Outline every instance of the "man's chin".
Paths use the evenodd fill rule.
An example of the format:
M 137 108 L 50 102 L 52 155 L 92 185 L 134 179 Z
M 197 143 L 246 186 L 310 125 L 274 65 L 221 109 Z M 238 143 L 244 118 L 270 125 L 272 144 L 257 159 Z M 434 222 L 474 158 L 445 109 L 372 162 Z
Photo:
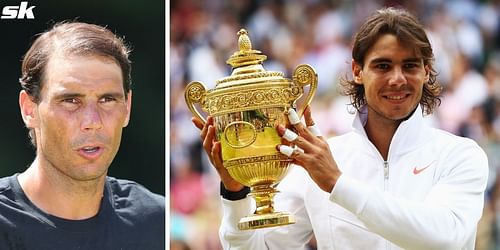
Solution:
M 70 178 L 76 181 L 87 182 L 101 181 L 107 174 L 107 167 L 99 166 L 101 167 L 87 166 L 82 166 L 77 169 L 77 170 L 67 174 Z

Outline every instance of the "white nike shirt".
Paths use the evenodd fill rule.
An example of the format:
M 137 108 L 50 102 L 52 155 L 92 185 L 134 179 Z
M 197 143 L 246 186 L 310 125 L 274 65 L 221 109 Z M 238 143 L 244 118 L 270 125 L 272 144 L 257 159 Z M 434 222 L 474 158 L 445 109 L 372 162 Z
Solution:
M 392 140 L 386 162 L 367 137 L 363 126 L 366 121 L 366 115 L 358 113 L 353 123 L 353 131 L 328 140 L 332 152 L 342 174 L 331 193 L 323 192 L 300 166 L 294 166 L 277 188 L 281 191 L 275 197 L 275 207 L 277 211 L 285 211 L 293 214 L 297 222 L 292 225 L 264 229 L 241 231 L 236 226 L 240 218 L 252 213 L 255 206 L 251 197 L 236 202 L 222 199 L 224 214 L 220 230 L 221 241 L 225 249 L 303 249 L 314 233 L 316 238 L 318 249 L 388 249 L 474 249 L 475 238 L 477 223 L 482 214 L 484 190 L 486 186 L 488 171 L 487 157 L 481 148 L 472 140 L 456 136 L 444 131 L 428 127 L 423 120 L 421 108 L 419 106 L 412 116 L 400 125 Z

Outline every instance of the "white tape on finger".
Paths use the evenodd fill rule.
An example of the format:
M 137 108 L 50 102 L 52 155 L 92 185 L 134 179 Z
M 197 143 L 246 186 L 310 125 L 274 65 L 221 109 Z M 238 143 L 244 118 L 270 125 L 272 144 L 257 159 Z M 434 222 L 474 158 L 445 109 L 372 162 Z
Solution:
M 279 151 L 283 154 L 288 156 L 289 157 L 293 154 L 294 150 L 293 148 L 285 145 L 281 145 L 279 148 Z
M 288 117 L 290 122 L 292 125 L 296 125 L 296 124 L 300 123 L 300 119 L 298 115 L 294 109 L 289 109 L 288 113 Z
M 283 137 L 285 139 L 290 142 L 295 141 L 293 140 L 297 139 L 298 135 L 292 131 L 288 129 L 286 129 L 284 134 Z
M 317 126 L 315 125 L 311 125 L 313 126 L 308 126 L 309 131 L 314 135 L 317 136 L 321 136 L 321 132 Z

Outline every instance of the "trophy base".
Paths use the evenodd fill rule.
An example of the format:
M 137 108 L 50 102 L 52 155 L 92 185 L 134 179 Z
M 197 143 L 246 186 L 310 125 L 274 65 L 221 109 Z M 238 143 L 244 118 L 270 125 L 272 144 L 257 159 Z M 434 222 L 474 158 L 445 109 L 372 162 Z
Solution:
M 248 216 L 241 218 L 238 224 L 238 228 L 241 230 L 247 230 L 263 228 L 281 226 L 295 223 L 295 219 L 293 215 L 283 212 L 273 212 L 275 213 L 261 214 L 256 214 Z

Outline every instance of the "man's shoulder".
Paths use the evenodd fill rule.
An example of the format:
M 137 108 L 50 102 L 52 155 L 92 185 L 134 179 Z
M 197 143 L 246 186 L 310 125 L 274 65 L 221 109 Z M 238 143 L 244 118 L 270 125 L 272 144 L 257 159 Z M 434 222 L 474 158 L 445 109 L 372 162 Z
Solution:
M 443 145 L 441 146 L 446 146 L 450 148 L 474 148 L 481 149 L 479 145 L 473 140 L 469 138 L 456 135 L 450 132 L 441 129 L 435 128 L 430 128 L 430 131 L 429 138 L 432 138 L 431 142 L 439 144 Z
M 27 218 L 34 218 L 36 217 L 31 215 L 26 211 L 32 211 L 28 204 L 26 204 L 24 195 L 16 182 L 17 174 L 9 176 L 0 178 L 0 231 L 8 229 L 9 230 L 19 227 L 19 221 L 27 221 Z
M 13 191 L 12 182 L 13 178 L 16 178 L 16 175 L 10 175 L 12 176 L 1 177 L 0 180 L 0 197 L 2 198 L 12 195 Z
M 107 177 L 106 181 L 109 186 L 112 195 L 112 199 L 116 202 L 114 203 L 129 207 L 133 206 L 137 208 L 148 209 L 155 209 L 164 211 L 165 207 L 165 197 L 161 195 L 152 192 L 140 184 L 134 181 L 122 179 L 118 179 L 113 177 Z
M 143 186 L 133 181 L 113 178 L 114 177 L 107 177 L 106 181 L 109 191 L 108 195 L 114 212 L 120 220 L 127 221 L 127 224 L 133 224 L 137 230 L 156 231 L 160 231 L 164 229 L 165 209 L 165 197 L 154 193 Z

